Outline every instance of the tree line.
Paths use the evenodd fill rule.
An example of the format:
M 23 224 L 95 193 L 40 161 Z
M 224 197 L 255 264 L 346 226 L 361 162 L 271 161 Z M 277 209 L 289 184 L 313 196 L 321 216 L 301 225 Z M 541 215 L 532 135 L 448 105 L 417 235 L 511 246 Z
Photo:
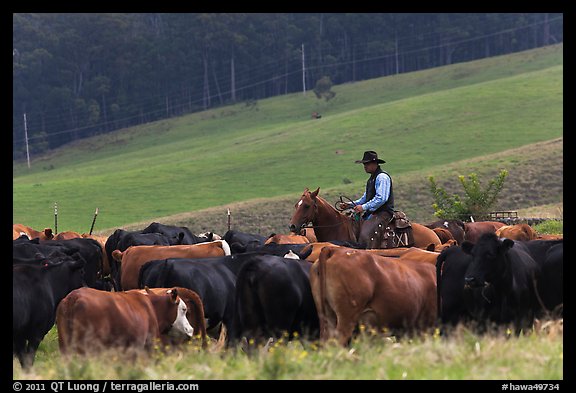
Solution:
M 563 41 L 563 13 L 319 13 L 15 13 L 13 17 L 13 159 L 26 157 L 26 140 L 32 153 L 40 153 L 77 139 L 126 127 L 237 102 L 251 102 L 269 97 L 311 89 L 322 79 L 338 84 L 402 73 L 530 49 Z

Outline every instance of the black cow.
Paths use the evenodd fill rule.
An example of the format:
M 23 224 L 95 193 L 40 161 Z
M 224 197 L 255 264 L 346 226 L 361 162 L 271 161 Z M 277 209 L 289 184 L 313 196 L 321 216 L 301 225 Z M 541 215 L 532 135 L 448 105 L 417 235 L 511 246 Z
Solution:
M 212 232 L 209 237 L 198 236 L 194 235 L 187 227 L 183 227 L 161 224 L 162 223 L 153 222 L 144 229 L 142 231 L 143 234 L 150 233 L 159 233 L 165 235 L 168 239 L 171 245 L 187 244 L 190 245 L 208 241 L 212 241 Z
M 229 265 L 239 262 L 231 256 L 221 257 L 188 259 L 178 258 L 171 258 L 163 260 L 156 260 L 145 263 L 140 270 L 139 277 L 139 287 L 169 287 L 178 286 L 190 289 L 197 293 L 200 297 L 204 306 L 204 314 L 207 321 L 207 330 L 211 336 L 218 338 L 220 323 L 225 325 L 229 334 L 233 331 L 234 313 L 234 292 L 236 277 L 235 269 Z M 173 285 L 169 283 L 178 283 Z
M 223 235 L 223 240 L 226 240 L 230 246 L 232 254 L 236 254 L 241 253 L 254 251 L 258 248 L 264 245 L 267 238 L 260 235 L 247 233 L 234 230 L 229 230 Z
M 70 256 L 74 259 L 85 261 L 84 274 L 84 279 L 87 285 L 95 288 L 102 277 L 102 263 L 103 257 L 101 245 L 95 240 L 88 238 L 75 238 L 73 239 L 57 241 L 53 240 L 39 242 L 32 240 L 27 241 L 13 240 L 13 264 L 29 263 L 38 264 L 48 261 L 58 260 L 62 257 L 66 256 Z
M 563 244 L 563 239 L 555 240 L 537 240 L 521 241 L 515 241 L 515 247 L 519 246 L 520 247 L 532 256 L 532 258 L 536 261 L 538 265 L 542 266 L 544 263 L 547 257 L 548 250 L 552 247 L 559 244 Z
M 255 257 L 241 266 L 236 282 L 236 305 L 235 310 L 237 339 L 244 337 L 257 341 L 261 338 L 273 337 L 278 338 L 284 333 L 288 333 L 291 339 L 295 331 L 301 336 L 317 340 L 319 332 L 319 325 L 318 316 L 310 287 L 309 274 L 311 263 L 307 261 L 284 258 L 277 256 L 262 256 Z
M 472 260 L 465 274 L 465 285 L 474 288 L 483 288 L 491 292 L 489 299 L 491 305 L 497 312 L 490 314 L 493 321 L 499 324 L 506 324 L 513 323 L 518 334 L 522 328 L 531 328 L 535 315 L 541 309 L 536 297 L 535 283 L 540 273 L 540 268 L 529 253 L 520 247 L 514 247 L 515 241 L 507 239 L 499 239 L 495 233 L 483 233 L 476 244 L 466 241 L 461 245 L 464 251 L 472 256 Z
M 541 267 L 540 277 L 537 284 L 538 295 L 543 304 L 545 312 L 556 314 L 563 315 L 562 304 L 563 306 L 563 242 L 554 245 L 547 250 L 545 260 Z
M 464 279 L 466 271 L 472 260 L 471 256 L 463 251 L 460 246 L 453 246 L 442 251 L 437 258 L 436 266 L 437 280 L 437 304 L 438 314 L 442 323 L 455 325 L 460 322 L 465 321 L 469 315 L 464 302 Z
M 40 343 L 54 324 L 56 308 L 59 303 L 68 293 L 77 288 L 83 286 L 83 269 L 85 262 L 80 260 L 76 260 L 66 256 L 57 262 L 53 262 L 42 265 L 13 265 L 13 352 L 18 358 L 23 369 L 31 367 L 34 361 L 36 352 Z
M 97 240 L 90 238 L 75 238 L 71 239 L 58 241 L 47 241 L 42 244 L 49 247 L 60 245 L 70 250 L 71 250 L 72 255 L 76 252 L 82 256 L 86 262 L 84 269 L 84 274 L 85 284 L 90 287 L 95 288 L 97 285 L 97 281 L 102 278 L 103 262 L 103 253 L 101 245 Z
M 432 223 L 424 225 L 430 229 L 439 228 L 443 228 L 448 230 L 452 235 L 457 242 L 458 246 L 462 244 L 464 240 L 465 232 L 464 230 L 465 226 L 463 222 L 459 220 L 439 220 Z
M 256 248 L 253 252 L 279 256 L 283 257 L 291 251 L 299 257 L 299 259 L 306 259 L 311 253 L 313 249 L 310 247 L 306 252 L 302 253 L 302 250 L 309 244 L 285 244 L 269 243 Z
M 467 323 L 482 331 L 488 326 L 484 323 L 494 318 L 491 316 L 496 312 L 492 302 L 495 295 L 492 287 L 473 288 L 465 285 L 465 274 L 472 260 L 472 256 L 463 251 L 460 246 L 453 246 L 442 251 L 439 255 L 436 262 L 438 315 L 444 327 L 457 325 L 459 323 Z

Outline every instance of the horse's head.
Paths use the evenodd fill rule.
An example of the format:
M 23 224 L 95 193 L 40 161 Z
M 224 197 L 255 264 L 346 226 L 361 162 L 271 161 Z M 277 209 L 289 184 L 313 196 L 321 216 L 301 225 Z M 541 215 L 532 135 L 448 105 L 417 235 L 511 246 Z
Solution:
M 310 192 L 308 188 L 306 188 L 298 202 L 295 205 L 295 211 L 291 219 L 289 228 L 290 232 L 299 233 L 300 229 L 310 222 L 314 220 L 316 212 L 317 206 L 317 196 L 319 192 L 319 187 L 314 192 Z

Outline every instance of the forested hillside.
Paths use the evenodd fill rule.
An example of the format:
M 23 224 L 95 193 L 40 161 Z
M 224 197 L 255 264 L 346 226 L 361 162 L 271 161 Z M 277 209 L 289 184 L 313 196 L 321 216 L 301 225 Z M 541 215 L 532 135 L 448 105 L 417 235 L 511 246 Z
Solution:
M 36 155 L 74 140 L 122 128 L 238 102 L 254 105 L 258 99 L 317 88 L 317 92 L 340 84 L 446 65 L 563 42 L 563 14 L 544 13 L 460 14 L 307 13 L 236 13 L 232 14 L 152 13 L 83 14 L 67 13 L 16 14 L 13 19 L 13 159 L 25 159 L 28 139 L 30 152 Z

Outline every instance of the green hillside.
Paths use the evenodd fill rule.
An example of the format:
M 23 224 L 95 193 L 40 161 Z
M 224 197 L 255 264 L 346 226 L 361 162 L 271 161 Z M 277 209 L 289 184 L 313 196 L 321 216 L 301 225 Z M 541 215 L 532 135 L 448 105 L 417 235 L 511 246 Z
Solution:
M 29 171 L 25 162 L 13 163 L 13 220 L 38 228 L 54 226 L 53 205 L 57 201 L 59 209 L 58 230 L 89 231 L 95 207 L 101 209 L 96 228 L 103 230 L 177 214 L 213 208 L 199 213 L 209 231 L 215 226 L 208 219 L 210 211 L 221 210 L 222 206 L 260 198 L 246 213 L 257 228 L 267 228 L 278 213 L 270 201 L 283 200 L 290 209 L 305 187 L 322 187 L 322 194 L 342 192 L 351 195 L 362 191 L 366 177 L 362 167 L 353 163 L 366 150 L 376 150 L 388 162 L 382 167 L 393 176 L 398 207 L 404 210 L 415 220 L 424 221 L 432 217 L 426 177 L 433 173 L 440 182 L 456 183 L 456 175 L 476 172 L 492 176 L 501 169 L 509 170 L 510 195 L 504 195 L 502 203 L 510 209 L 562 201 L 563 44 L 520 53 L 335 87 L 336 97 L 328 102 L 318 100 L 312 92 L 295 94 L 259 101 L 251 105 L 244 103 L 123 130 L 73 143 L 44 157 L 34 157 Z M 313 110 L 322 113 L 322 119 L 309 119 Z

